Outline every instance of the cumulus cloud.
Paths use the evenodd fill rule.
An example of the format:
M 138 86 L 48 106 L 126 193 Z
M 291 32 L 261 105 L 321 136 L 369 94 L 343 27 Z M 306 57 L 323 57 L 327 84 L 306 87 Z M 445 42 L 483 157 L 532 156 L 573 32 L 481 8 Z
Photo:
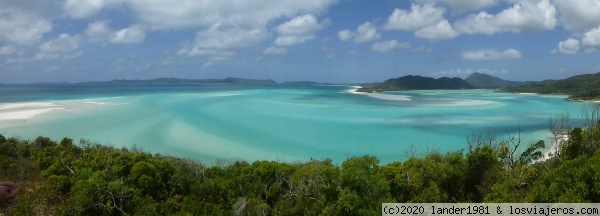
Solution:
M 416 30 L 430 26 L 438 23 L 445 18 L 443 16 L 445 12 L 444 8 L 436 7 L 432 4 L 420 5 L 416 4 L 412 4 L 410 11 L 399 9 L 395 9 L 389 17 L 387 22 L 383 27 L 387 30 L 402 30 L 411 31 Z
M 307 41 L 315 38 L 314 32 L 321 29 L 326 25 L 327 25 L 327 21 L 319 23 L 317 19 L 314 15 L 310 14 L 305 14 L 307 15 L 298 16 L 288 21 L 277 26 L 276 29 L 278 36 L 275 41 L 275 44 L 281 46 L 285 46 L 303 43 Z
M 91 41 L 101 41 L 107 39 L 113 33 L 111 29 L 109 27 L 106 21 L 94 21 L 96 22 L 89 23 L 88 26 L 84 32 L 85 37 L 89 39 Z
M 597 27 L 586 32 L 585 32 L 582 38 L 582 45 L 588 47 L 587 51 L 595 51 L 600 50 L 600 26 Z
M 190 57 L 199 56 L 208 56 L 215 60 L 222 60 L 229 59 L 236 55 L 235 49 L 243 48 L 255 45 L 268 36 L 266 29 L 258 29 L 222 28 L 216 23 L 214 26 L 206 30 L 197 32 L 195 40 L 193 44 L 185 46 L 178 51 L 178 55 L 185 55 Z
M 367 21 L 359 26 L 358 26 L 356 31 L 355 32 L 348 30 L 343 30 L 339 32 L 338 33 L 338 37 L 343 41 L 347 41 L 353 38 L 356 43 L 361 43 L 376 40 L 380 38 L 381 34 L 378 32 L 376 27 L 372 23 Z
M 56 38 L 40 45 L 38 53 L 33 57 L 32 61 L 41 60 L 48 60 L 60 58 L 63 59 L 69 59 L 79 57 L 82 53 L 76 51 L 82 39 L 83 38 L 79 35 L 70 36 L 69 34 L 61 34 Z
M 68 15 L 74 18 L 89 18 L 95 15 L 101 11 L 104 7 L 121 3 L 123 0 L 65 0 L 63 8 Z
M 562 53 L 567 54 L 575 54 L 579 51 L 580 47 L 580 43 L 579 40 L 572 38 L 568 38 L 567 40 L 559 42 L 558 48 L 559 49 L 554 51 Z
M 522 58 L 522 54 L 518 50 L 514 49 L 507 49 L 503 51 L 502 52 L 491 49 L 485 49 L 483 50 L 478 50 L 466 51 L 462 53 L 462 58 L 466 60 L 480 61 L 481 60 L 494 60 L 511 59 L 515 59 Z
M 535 32 L 554 29 L 557 23 L 557 14 L 555 6 L 550 3 L 549 0 L 532 0 L 530 1 L 521 1 L 495 15 L 483 11 L 477 14 L 471 15 L 466 18 L 459 20 L 454 23 L 454 27 L 460 32 L 468 34 L 487 34 L 489 35 L 504 32 L 513 32 L 517 33 L 526 32 Z
M 31 14 L 15 10 L 7 12 L 0 11 L 0 40 L 5 40 L 10 42 L 14 42 L 20 44 L 31 44 L 40 40 L 45 33 L 49 32 L 52 28 L 52 24 L 48 21 Z
M 309 14 L 313 16 L 321 14 L 331 5 L 337 2 L 337 0 L 281 0 L 275 1 L 267 0 L 241 1 L 234 4 L 228 1 L 200 0 L 191 1 L 187 0 L 157 1 L 152 0 L 67 0 L 63 7 L 72 18 L 89 18 L 93 17 L 102 11 L 120 5 L 126 5 L 129 12 L 136 22 L 134 25 L 143 26 L 144 31 L 193 29 L 197 31 L 196 40 L 181 47 L 179 54 L 189 56 L 210 55 L 214 54 L 213 59 L 224 59 L 235 55 L 235 51 L 228 48 L 209 48 L 220 43 L 222 47 L 239 47 L 239 43 L 246 44 L 242 47 L 255 44 L 269 37 L 267 30 L 273 23 L 286 18 L 293 18 L 301 14 Z M 143 31 L 135 31 L 123 30 L 118 32 L 109 40 L 113 42 L 140 42 Z M 278 38 L 277 44 L 288 44 L 301 43 L 315 37 L 310 34 L 306 35 L 282 34 Z M 136 37 L 127 37 L 132 33 L 139 33 Z M 205 38 L 208 42 L 198 41 Z M 240 35 L 227 35 L 231 34 L 240 33 Z M 98 40 L 102 37 L 92 37 Z M 210 32 L 217 33 L 211 36 Z
M 386 53 L 387 53 L 396 49 L 401 49 L 399 48 L 406 49 L 410 48 L 410 44 L 408 42 L 402 43 L 397 42 L 399 41 L 394 40 L 391 40 L 387 41 L 376 43 L 372 45 L 371 50 L 375 52 Z
M 338 36 L 342 41 L 346 41 L 350 40 L 354 36 L 354 32 L 351 31 L 346 29 L 347 30 L 343 30 L 338 32 Z
M 110 42 L 115 43 L 139 43 L 143 41 L 146 35 L 142 28 L 138 26 L 134 25 L 117 31 L 113 33 L 110 39 Z
M 0 47 L 0 55 L 10 55 L 16 52 L 17 50 L 15 46 L 11 45 L 8 45 Z
M 286 53 L 286 49 L 285 48 L 273 47 L 270 47 L 266 48 L 263 52 L 263 54 L 278 55 L 284 54 Z
M 69 52 L 74 50 L 78 48 L 79 43 L 81 40 L 81 36 L 79 35 L 71 36 L 68 34 L 62 34 L 57 37 L 57 38 L 52 40 L 45 43 L 40 46 L 40 50 L 43 52 Z
M 560 15 L 560 20 L 563 25 L 567 30 L 576 31 L 586 30 L 592 28 L 597 27 L 600 23 L 600 1 L 596 0 L 554 0 L 553 2 L 556 6 Z
M 131 9 L 136 17 L 143 25 L 160 29 L 181 28 L 196 29 L 209 27 L 215 23 L 219 23 L 223 26 L 235 26 L 239 28 L 264 28 L 271 22 L 277 19 L 288 17 L 293 17 L 299 14 L 319 14 L 326 10 L 329 6 L 337 2 L 337 0 L 280 0 L 276 1 L 268 0 L 240 1 L 233 4 L 229 1 L 199 0 L 192 1 L 188 0 L 156 1 L 140 0 L 127 0 L 127 4 Z
M 478 10 L 488 8 L 497 4 L 500 0 L 416 0 L 416 2 L 424 4 L 440 4 L 445 6 L 449 8 L 453 11 L 457 13 L 461 13 L 469 11 Z
M 418 30 L 415 32 L 415 36 L 419 38 L 424 39 L 435 42 L 435 41 L 446 40 L 456 38 L 460 34 L 456 31 L 455 31 L 446 19 L 444 19 L 437 24 Z
M 63 7 L 64 3 L 63 1 L 49 0 L 12 0 L 10 1 L 0 1 L 0 14 L 4 9 L 5 11 L 12 10 L 16 10 L 27 11 L 28 14 L 36 14 L 43 17 L 53 17 L 63 13 Z

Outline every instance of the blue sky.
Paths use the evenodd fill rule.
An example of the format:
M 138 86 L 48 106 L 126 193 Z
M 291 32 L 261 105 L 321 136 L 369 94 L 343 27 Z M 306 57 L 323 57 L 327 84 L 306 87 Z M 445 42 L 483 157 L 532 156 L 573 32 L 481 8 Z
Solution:
M 486 73 L 506 79 L 522 81 L 565 78 L 577 74 L 600 72 L 600 0 L 315 0 L 81 0 L 0 0 L 0 83 L 57 82 L 61 81 L 72 82 L 95 80 L 130 79 L 148 79 L 162 77 L 192 78 L 196 79 L 236 77 L 290 81 L 308 80 L 333 83 L 374 82 L 406 75 L 465 77 L 474 72 Z

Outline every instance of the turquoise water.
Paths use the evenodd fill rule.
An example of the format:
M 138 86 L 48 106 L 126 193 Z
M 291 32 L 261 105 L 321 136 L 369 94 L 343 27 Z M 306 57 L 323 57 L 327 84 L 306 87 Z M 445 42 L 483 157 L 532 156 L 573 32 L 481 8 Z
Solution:
M 344 86 L 284 86 L 190 85 L 140 85 L 134 86 L 112 85 L 67 85 L 50 87 L 46 86 L 0 86 L 3 91 L 0 100 L 3 105 L 36 101 L 51 103 L 54 110 L 26 119 L 0 121 L 0 134 L 30 139 L 40 135 L 58 139 L 65 137 L 88 140 L 117 147 L 141 146 L 145 151 L 189 158 L 209 163 L 222 159 L 298 161 L 329 158 L 340 163 L 348 157 L 368 154 L 376 156 L 385 162 L 406 160 L 412 145 L 419 155 L 431 149 L 443 152 L 467 149 L 467 136 L 473 132 L 495 130 L 499 138 L 505 138 L 507 132 L 514 133 L 521 127 L 525 140 L 531 141 L 549 138 L 548 119 L 567 112 L 574 118 L 578 117 L 585 103 L 565 102 L 563 96 L 520 95 L 494 92 L 490 90 L 459 90 L 412 91 L 388 93 L 410 96 L 410 101 L 385 100 L 349 92 L 354 87 Z

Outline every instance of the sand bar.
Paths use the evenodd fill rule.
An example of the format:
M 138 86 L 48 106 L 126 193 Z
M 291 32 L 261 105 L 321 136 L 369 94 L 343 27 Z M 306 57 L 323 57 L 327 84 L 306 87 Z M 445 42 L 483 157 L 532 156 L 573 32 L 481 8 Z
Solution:
M 362 87 L 358 86 L 352 86 L 356 89 L 352 89 L 348 91 L 351 92 L 351 93 L 365 95 L 374 98 L 385 100 L 404 101 L 411 101 L 411 100 L 410 96 L 402 95 L 387 94 L 377 93 L 371 93 L 361 92 L 357 92 L 358 89 Z
M 49 102 L 26 102 L 22 103 L 10 103 L 0 104 L 0 121 L 13 120 L 24 120 L 33 118 L 38 115 L 56 110 L 63 110 L 66 108 L 60 108 L 57 104 Z

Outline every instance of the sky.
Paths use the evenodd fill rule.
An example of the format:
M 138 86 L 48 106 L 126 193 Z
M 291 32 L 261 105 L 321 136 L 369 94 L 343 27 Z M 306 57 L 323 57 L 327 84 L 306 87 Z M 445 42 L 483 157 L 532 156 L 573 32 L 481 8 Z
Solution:
M 353 83 L 376 82 L 407 75 L 417 75 L 435 77 L 465 77 L 474 72 L 484 73 L 510 80 L 529 81 L 564 78 L 579 74 L 600 72 L 600 0 L 18 0 L 0 0 L 0 83 L 107 81 L 115 79 L 149 79 L 163 77 L 198 79 L 236 77 L 256 79 L 273 79 L 277 81 L 312 81 L 338 83 Z

